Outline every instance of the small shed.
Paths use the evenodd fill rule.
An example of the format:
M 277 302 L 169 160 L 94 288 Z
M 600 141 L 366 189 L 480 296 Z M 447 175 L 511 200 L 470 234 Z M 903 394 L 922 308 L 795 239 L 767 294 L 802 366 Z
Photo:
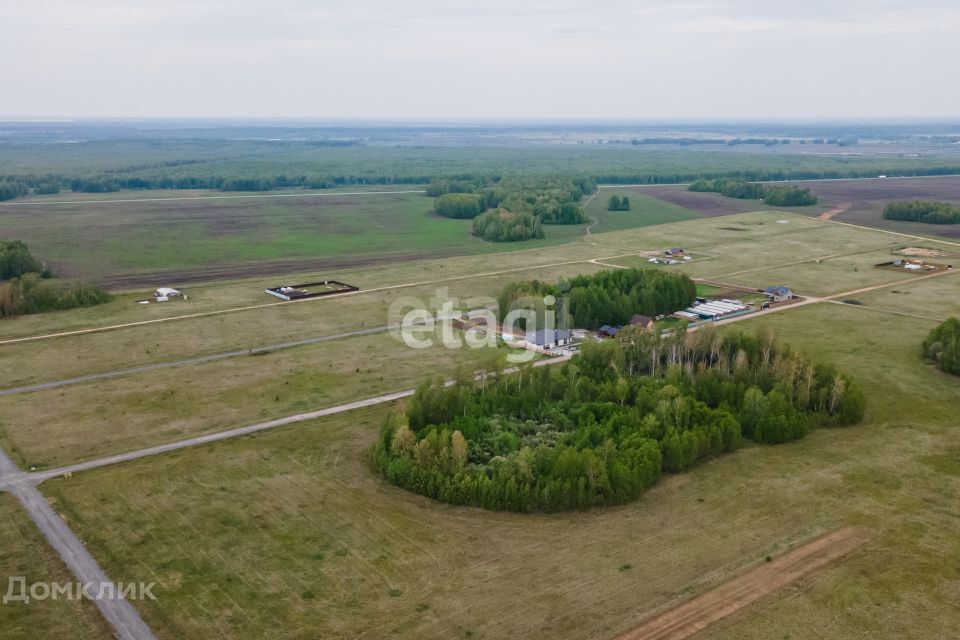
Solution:
M 654 326 L 654 322 L 653 318 L 640 314 L 636 314 L 631 317 L 630 322 L 631 325 L 638 325 L 646 329 L 652 329 Z
M 179 297 L 183 294 L 178 290 L 167 287 L 161 287 L 154 292 L 154 296 L 157 302 L 161 302 L 166 301 L 174 297 Z

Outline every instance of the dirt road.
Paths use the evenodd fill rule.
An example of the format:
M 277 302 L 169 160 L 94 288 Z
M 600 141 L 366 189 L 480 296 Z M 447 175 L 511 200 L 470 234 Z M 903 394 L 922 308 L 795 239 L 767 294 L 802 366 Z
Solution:
M 78 581 L 85 586 L 84 590 L 94 602 L 114 631 L 114 637 L 123 640 L 154 640 L 155 636 L 128 600 L 117 596 L 117 586 L 112 582 L 66 523 L 54 510 L 46 499 L 32 483 L 21 481 L 24 475 L 0 449 L 0 482 L 6 483 L 0 487 L 15 496 L 29 516 Z
M 819 538 L 755 568 L 745 574 L 649 619 L 638 626 L 618 636 L 616 640 L 681 640 L 751 604 L 773 592 L 812 574 L 857 549 L 867 541 L 865 533 L 857 528 L 844 528 Z

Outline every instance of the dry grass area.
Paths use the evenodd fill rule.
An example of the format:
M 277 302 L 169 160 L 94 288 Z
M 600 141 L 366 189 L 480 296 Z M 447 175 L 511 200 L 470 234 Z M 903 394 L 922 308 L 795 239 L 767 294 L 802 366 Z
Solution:
M 702 633 L 714 638 L 949 638 L 960 633 L 954 605 L 960 596 L 960 550 L 955 543 L 960 499 L 960 434 L 955 427 L 960 384 L 917 359 L 916 345 L 933 324 L 836 305 L 818 305 L 743 322 L 743 327 L 770 326 L 786 341 L 855 375 L 867 390 L 870 414 L 864 424 L 844 430 L 819 430 L 801 442 L 777 447 L 750 447 L 664 481 L 635 503 L 618 508 L 552 516 L 491 513 L 436 504 L 381 482 L 367 466 L 367 453 L 386 408 L 373 409 L 51 481 L 43 486 L 115 579 L 156 578 L 158 599 L 139 608 L 160 637 L 275 638 L 611 638 L 642 620 L 723 583 L 766 558 L 845 525 L 868 531 L 871 541 L 847 562 L 825 568 L 777 598 L 766 599 Z
M 76 580 L 54 553 L 13 496 L 6 493 L 0 493 L 0 595 L 7 595 L 10 577 L 24 577 L 27 585 L 40 582 L 54 582 L 65 585 Z M 109 632 L 94 604 L 85 600 L 48 599 L 38 601 L 0 603 L 0 636 L 5 640 L 34 640 L 40 638 L 73 638 L 80 640 L 106 638 Z
M 487 367 L 495 358 L 506 353 L 506 349 L 448 349 L 441 346 L 437 335 L 433 349 L 413 350 L 389 333 L 355 337 L 261 355 L 241 356 L 227 360 L 189 366 L 156 370 L 122 377 L 21 394 L 0 397 L 0 445 L 24 468 L 48 468 L 249 424 L 408 388 L 434 376 L 451 377 L 459 365 L 471 370 Z
M 243 349 L 254 349 L 287 341 L 328 335 L 387 325 L 389 307 L 401 297 L 414 296 L 428 304 L 440 288 L 446 287 L 450 296 L 458 297 L 463 305 L 471 298 L 496 296 L 507 282 L 528 278 L 555 280 L 581 273 L 596 272 L 604 267 L 584 262 L 565 266 L 538 267 L 534 264 L 503 275 L 465 278 L 432 284 L 313 299 L 271 306 L 235 313 L 129 327 L 106 332 L 70 336 L 44 341 L 0 345 L 0 386 L 5 387 L 69 378 L 86 374 Z M 494 271 L 513 267 L 492 265 Z M 14 362 L 18 366 L 1 366 Z

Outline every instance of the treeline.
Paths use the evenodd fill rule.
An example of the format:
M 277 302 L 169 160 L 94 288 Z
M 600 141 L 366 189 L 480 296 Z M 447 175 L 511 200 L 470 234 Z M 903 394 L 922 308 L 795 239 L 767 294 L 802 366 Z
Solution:
M 630 199 L 626 196 L 621 197 L 614 195 L 609 198 L 607 210 L 610 211 L 631 211 Z
M 960 375 L 960 318 L 949 318 L 929 334 L 922 344 L 922 353 L 925 358 L 935 363 L 941 370 L 954 375 Z
M 904 177 L 960 175 L 960 166 L 945 166 L 912 168 L 906 167 L 878 167 L 867 169 L 820 170 L 816 169 L 777 169 L 697 172 L 683 171 L 671 171 L 640 173 L 594 173 L 591 177 L 598 184 L 606 185 L 659 184 L 675 184 L 690 183 L 702 180 L 726 179 L 753 182 L 771 182 L 838 179 L 877 178 L 878 174 L 892 177 Z
M 407 405 L 406 415 L 388 418 L 372 451 L 373 464 L 388 480 L 404 488 L 447 503 L 521 512 L 570 510 L 617 504 L 635 499 L 664 473 L 679 473 L 720 454 L 737 449 L 745 439 L 766 445 L 796 440 L 815 427 L 854 424 L 862 419 L 866 402 L 857 385 L 831 367 L 805 360 L 768 335 L 718 337 L 712 330 L 663 338 L 658 333 L 626 331 L 619 341 L 585 345 L 582 353 L 561 367 L 532 368 L 508 375 L 497 369 L 475 380 L 463 375 L 450 387 L 437 382 L 420 386 Z
M 93 306 L 107 302 L 111 299 L 110 294 L 95 286 L 83 285 L 71 288 L 45 282 L 39 273 L 28 273 L 0 284 L 0 317 L 5 317 Z
M 219 176 L 192 176 L 151 178 L 104 174 L 83 177 L 46 176 L 40 177 L 20 176 L 4 178 L 0 175 L 0 202 L 31 194 L 36 195 L 57 194 L 64 190 L 83 193 L 110 193 L 122 190 L 187 189 L 264 192 L 284 188 L 296 188 L 325 189 L 343 186 L 386 185 L 413 185 L 424 184 L 432 180 L 430 175 L 406 176 L 364 176 L 342 175 L 338 176 L 274 175 L 252 178 L 227 178 Z
M 452 218 L 467 219 L 475 218 L 474 234 L 486 240 L 500 242 L 515 241 L 543 237 L 542 224 L 581 224 L 588 221 L 579 200 L 596 190 L 596 185 L 587 178 L 541 177 L 484 178 L 473 180 L 467 178 L 434 180 L 427 189 L 427 195 L 435 197 L 434 210 L 440 215 Z
M 0 317 L 5 317 L 96 305 L 110 300 L 110 295 L 97 287 L 90 286 L 64 287 L 52 282 L 44 282 L 53 276 L 48 268 L 31 254 L 26 244 L 20 241 L 0 241 Z
M 263 191 L 284 188 L 300 188 L 323 189 L 344 186 L 389 185 L 451 184 L 451 193 L 459 182 L 471 185 L 496 182 L 501 178 L 497 175 L 464 173 L 450 176 L 438 177 L 428 164 L 418 165 L 409 172 L 390 173 L 389 166 L 378 167 L 369 173 L 360 172 L 340 174 L 307 172 L 294 174 L 274 173 L 226 177 L 230 170 L 219 167 L 210 174 L 166 173 L 181 166 L 204 165 L 202 160 L 183 159 L 83 175 L 56 174 L 36 175 L 0 175 L 0 200 L 7 200 L 30 194 L 54 194 L 67 189 L 78 192 L 103 193 L 121 190 L 192 189 Z M 756 169 L 691 171 L 670 167 L 638 174 L 626 166 L 621 170 L 595 161 L 596 169 L 584 171 L 589 176 L 573 179 L 598 184 L 665 184 L 688 183 L 702 179 L 728 179 L 760 182 L 802 180 L 868 178 L 879 176 L 931 176 L 960 174 L 960 166 L 897 167 L 877 165 L 861 169 Z M 448 191 L 436 191 L 432 185 L 427 191 L 431 195 L 440 195 Z M 130 173 L 156 169 L 157 173 L 130 175 Z M 562 164 L 550 169 L 559 173 L 565 170 Z
M 543 297 L 549 295 L 557 299 L 563 325 L 594 329 L 604 325 L 626 325 L 635 313 L 652 317 L 663 314 L 668 314 L 692 305 L 696 297 L 696 284 L 685 274 L 649 269 L 620 269 L 578 276 L 570 280 L 551 285 L 537 281 L 522 281 L 509 283 L 497 298 L 502 320 L 513 309 L 532 309 L 539 318 L 543 310 Z
M 807 189 L 802 189 L 795 186 L 765 185 L 738 179 L 719 178 L 715 179 L 701 179 L 689 184 L 688 190 L 698 192 L 716 192 L 728 197 L 743 199 L 757 199 L 774 206 L 804 206 L 816 204 L 818 199 Z
M 928 201 L 913 201 L 909 202 L 892 202 L 886 205 L 883 212 L 883 218 L 892 220 L 910 221 L 933 224 L 960 224 L 960 209 L 948 203 Z

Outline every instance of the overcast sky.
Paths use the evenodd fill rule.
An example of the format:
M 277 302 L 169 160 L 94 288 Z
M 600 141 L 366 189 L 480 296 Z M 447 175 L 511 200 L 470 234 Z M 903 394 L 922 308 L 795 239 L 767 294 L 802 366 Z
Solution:
M 955 66 L 960 56 L 960 5 L 954 0 L 803 0 L 609 1 L 445 0 L 255 0 L 0 0 L 0 116 L 189 116 L 419 117 L 818 118 L 947 117 L 960 115 L 960 87 Z

